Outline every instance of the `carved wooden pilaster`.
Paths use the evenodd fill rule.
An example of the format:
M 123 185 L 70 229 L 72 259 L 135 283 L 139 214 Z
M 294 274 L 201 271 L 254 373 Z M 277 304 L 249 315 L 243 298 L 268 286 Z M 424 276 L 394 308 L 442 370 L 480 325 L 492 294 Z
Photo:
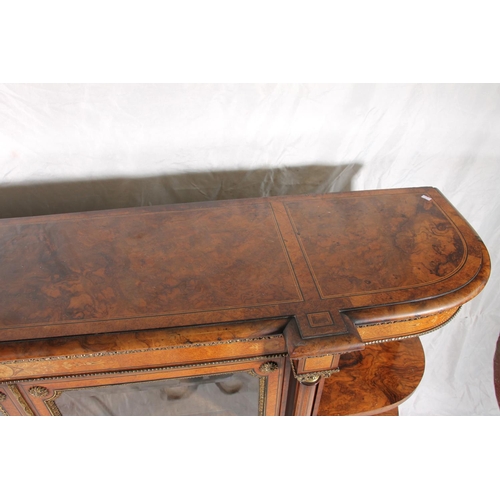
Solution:
M 340 357 L 344 353 L 363 350 L 364 346 L 354 326 L 347 317 L 343 317 L 348 333 L 326 337 L 305 339 L 301 336 L 298 326 L 295 320 L 290 321 L 284 331 L 292 374 L 294 379 L 290 383 L 290 391 L 288 395 L 287 414 L 291 415 L 308 416 L 317 414 L 325 379 L 337 373 Z
M 301 383 L 296 380 L 291 382 L 291 390 L 289 396 L 289 402 L 287 412 L 289 415 L 300 416 L 309 416 L 316 415 L 318 410 L 325 378 L 319 377 L 316 382 L 306 383 Z

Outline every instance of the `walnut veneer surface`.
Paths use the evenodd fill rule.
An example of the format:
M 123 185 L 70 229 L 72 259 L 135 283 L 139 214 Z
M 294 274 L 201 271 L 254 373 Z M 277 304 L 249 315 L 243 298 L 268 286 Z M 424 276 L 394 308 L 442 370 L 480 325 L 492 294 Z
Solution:
M 490 276 L 489 254 L 477 234 L 438 190 L 428 187 L 320 195 L 307 195 L 186 204 L 0 220 L 0 382 L 10 383 L 28 378 L 142 369 L 154 364 L 159 351 L 166 353 L 168 345 L 199 344 L 188 357 L 162 356 L 157 362 L 164 367 L 249 359 L 264 356 L 285 356 L 289 362 L 276 364 L 281 373 L 272 386 L 281 394 L 273 404 L 273 414 L 318 414 L 326 378 L 333 377 L 348 356 L 380 342 L 420 335 L 449 321 L 461 305 L 479 293 Z M 96 369 L 78 362 L 91 339 L 101 339 L 104 361 Z M 423 367 L 416 343 L 413 347 L 415 364 Z M 383 366 L 388 354 L 380 351 L 376 363 Z M 150 353 L 138 362 L 141 346 Z M 120 353 L 112 364 L 109 352 Z M 75 361 L 57 364 L 57 358 Z M 371 413 L 365 408 L 354 413 Z

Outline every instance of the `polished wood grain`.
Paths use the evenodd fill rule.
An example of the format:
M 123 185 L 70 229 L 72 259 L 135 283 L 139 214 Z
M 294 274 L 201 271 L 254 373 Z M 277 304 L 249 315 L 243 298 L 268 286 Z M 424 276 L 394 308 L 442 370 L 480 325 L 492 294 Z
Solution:
M 381 413 L 377 413 L 372 416 L 399 416 L 399 410 L 397 407 L 386 411 L 385 411 Z
M 412 304 L 406 317 L 433 314 L 458 305 L 484 286 L 489 270 L 486 249 L 475 233 L 438 191 L 430 187 L 398 190 L 239 200 L 0 220 L 0 340 L 8 340 L 185 326 L 278 317 L 296 317 L 303 338 L 348 333 L 341 312 L 356 319 L 356 324 L 383 321 L 376 313 L 390 306 L 404 311 L 404 304 Z M 463 296 L 462 290 L 468 283 L 473 289 Z M 455 292 L 454 303 L 445 302 Z
M 38 223 L 36 219 L 2 227 L 0 243 L 3 264 L 0 271 L 0 300 L 3 305 L 0 321 L 2 327 L 54 324 L 70 324 L 74 322 L 94 322 L 146 316 L 179 315 L 188 312 L 220 310 L 300 301 L 301 297 L 275 224 L 272 212 L 267 204 L 258 203 L 250 206 L 210 207 L 204 209 L 139 211 L 135 213 L 102 213 L 75 215 L 58 221 Z
M 424 365 L 420 344 L 414 337 L 431 331 L 453 319 L 461 305 L 480 293 L 490 274 L 489 254 L 477 234 L 437 189 L 427 187 L 402 189 L 223 201 L 0 220 L 0 390 L 3 394 L 2 414 L 46 414 L 52 408 L 43 394 L 61 390 L 110 384 L 222 373 L 230 366 L 250 367 L 257 373 L 263 361 L 275 359 L 278 367 L 274 375 L 261 374 L 268 382 L 266 414 L 281 415 L 347 414 L 393 414 L 398 404 L 418 385 Z
M 341 358 L 340 371 L 325 380 L 318 415 L 324 416 L 359 415 L 373 415 L 385 413 L 394 414 L 395 409 L 415 391 L 423 375 L 425 362 L 423 350 L 419 339 L 415 338 L 400 342 L 389 342 L 367 346 L 364 351 L 347 354 Z
M 395 193 L 371 196 L 353 196 L 346 198 L 332 197 L 328 199 L 323 198 L 313 201 L 305 200 L 285 203 L 305 256 L 312 273 L 321 298 L 331 298 L 412 289 L 446 280 L 464 266 L 467 255 L 464 239 L 451 221 L 437 204 L 419 197 Z M 474 276 L 475 269 L 470 269 L 469 279 Z M 335 258 L 335 267 L 330 264 Z

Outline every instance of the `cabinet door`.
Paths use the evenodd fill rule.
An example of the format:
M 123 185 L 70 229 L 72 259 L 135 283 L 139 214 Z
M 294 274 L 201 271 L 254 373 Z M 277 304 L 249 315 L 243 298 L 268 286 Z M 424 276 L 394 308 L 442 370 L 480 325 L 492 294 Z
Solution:
M 285 367 L 284 357 L 263 357 L 243 362 L 223 362 L 170 368 L 135 370 L 86 376 L 58 377 L 18 382 L 17 387 L 35 414 L 65 416 L 113 415 L 120 416 L 170 416 L 211 415 L 218 416 L 229 415 L 240 416 L 276 415 L 280 413 Z

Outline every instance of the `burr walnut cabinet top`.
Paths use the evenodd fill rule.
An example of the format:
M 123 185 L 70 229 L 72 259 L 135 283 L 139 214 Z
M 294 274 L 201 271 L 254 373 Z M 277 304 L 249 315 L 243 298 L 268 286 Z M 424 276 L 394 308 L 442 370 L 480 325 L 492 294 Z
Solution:
M 295 317 L 302 339 L 348 335 L 353 326 L 374 326 L 383 321 L 410 320 L 452 311 L 481 291 L 489 275 L 489 255 L 476 233 L 437 189 L 426 187 L 418 188 L 236 200 L 102 211 L 0 220 L 0 341 L 6 341 L 76 335 Z

